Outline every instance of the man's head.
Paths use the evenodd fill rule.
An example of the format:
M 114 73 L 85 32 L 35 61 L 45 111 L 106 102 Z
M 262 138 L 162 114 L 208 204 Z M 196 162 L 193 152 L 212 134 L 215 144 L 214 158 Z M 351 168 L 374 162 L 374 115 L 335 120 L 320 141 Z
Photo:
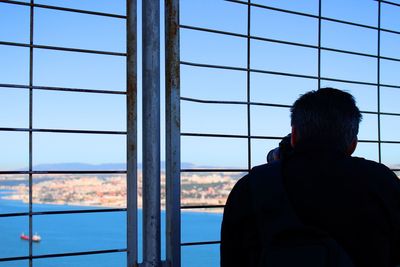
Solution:
M 359 126 L 362 116 L 355 103 L 353 96 L 348 93 L 332 88 L 323 88 L 316 91 L 311 91 L 303 95 L 296 100 L 291 110 L 292 142 L 294 146 L 301 144 L 306 146 L 311 145 L 324 147 L 328 146 L 333 147 L 350 155 L 354 150 L 357 143 L 357 137 Z

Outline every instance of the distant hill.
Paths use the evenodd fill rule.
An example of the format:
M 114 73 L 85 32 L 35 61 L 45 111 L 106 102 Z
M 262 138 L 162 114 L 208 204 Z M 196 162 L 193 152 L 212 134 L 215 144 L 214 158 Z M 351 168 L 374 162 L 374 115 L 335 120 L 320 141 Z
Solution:
M 113 163 L 97 164 L 75 163 L 55 163 L 53 164 L 41 164 L 33 166 L 33 169 L 37 171 L 56 170 L 71 171 L 82 170 L 93 171 L 97 170 L 102 171 L 117 170 L 125 170 L 126 168 L 126 164 L 122 163 Z
M 111 163 L 95 164 L 91 164 L 75 162 L 76 163 L 64 163 L 42 164 L 34 165 L 32 170 L 39 171 L 46 171 L 50 170 L 63 171 L 78 171 L 82 170 L 89 171 L 113 171 L 126 170 L 126 163 Z M 181 168 L 187 169 L 189 168 L 193 168 L 200 167 L 190 163 L 185 163 L 181 163 Z M 163 160 L 161 163 L 161 169 L 165 171 L 165 163 Z M 138 163 L 138 169 L 141 170 L 142 168 L 142 163 Z M 25 171 L 28 169 L 27 168 L 19 169 Z
M 400 169 L 400 164 L 395 164 L 391 165 L 387 165 L 389 168 L 394 169 Z

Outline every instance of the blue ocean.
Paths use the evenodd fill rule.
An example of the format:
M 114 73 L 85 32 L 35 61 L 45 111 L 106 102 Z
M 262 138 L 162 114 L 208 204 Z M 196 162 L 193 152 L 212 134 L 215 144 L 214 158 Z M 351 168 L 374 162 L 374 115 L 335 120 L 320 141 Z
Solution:
M 33 217 L 33 231 L 38 233 L 42 238 L 41 243 L 33 243 L 33 255 L 113 249 L 126 249 L 126 212 L 112 212 L 107 213 L 70 214 L 60 215 L 41 215 Z M 219 236 L 222 214 L 194 212 L 182 212 L 182 242 L 212 241 L 219 240 Z M 20 217 L 0 217 L 0 258 L 24 256 L 28 255 L 29 247 L 28 242 L 20 239 L 21 232 L 29 233 L 29 220 L 27 216 Z M 85 267 L 89 266 L 104 267 L 126 266 L 126 253 L 111 253 L 95 255 L 37 259 L 33 261 L 33 267 Z M 219 266 L 219 245 L 182 246 L 182 266 L 194 267 L 207 266 Z M 0 213 L 27 212 L 29 206 L 19 201 L 13 201 L 0 199 Z M 68 210 L 73 209 L 87 209 L 87 207 L 37 204 L 32 207 L 34 211 Z M 0 262 L 0 267 L 29 267 L 28 260 L 11 262 Z M 162 213 L 162 234 L 165 228 L 165 214 Z M 139 225 L 139 247 L 141 243 L 141 225 Z M 165 259 L 165 247 L 163 238 L 162 252 Z M 141 222 L 141 211 L 139 211 L 139 222 Z

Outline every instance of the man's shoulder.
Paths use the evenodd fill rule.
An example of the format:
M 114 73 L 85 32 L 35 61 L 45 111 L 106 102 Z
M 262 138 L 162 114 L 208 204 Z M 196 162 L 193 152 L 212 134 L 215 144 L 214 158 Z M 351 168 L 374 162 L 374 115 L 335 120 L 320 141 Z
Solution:
M 281 161 L 278 160 L 273 162 L 260 165 L 253 167 L 249 173 L 249 177 L 256 177 L 260 175 L 264 176 L 266 175 L 275 174 L 275 173 L 280 171 L 281 169 L 281 165 L 282 165 Z
M 400 190 L 400 181 L 395 173 L 388 167 L 384 164 L 358 157 L 350 157 L 347 162 L 349 169 L 352 169 L 352 173 L 357 173 L 357 175 L 361 177 L 365 182 L 373 185 L 378 187 L 383 186 L 383 188 L 390 188 L 393 190 Z
M 391 176 L 395 174 L 390 170 L 390 168 L 383 164 L 378 162 L 359 157 L 349 157 L 346 162 L 349 166 L 350 167 L 354 168 L 358 171 L 362 171 L 364 173 L 374 175 L 378 173 L 382 175 L 386 175 L 384 174 Z
M 253 187 L 256 186 L 255 183 L 259 183 L 260 181 L 264 181 L 273 175 L 277 175 L 281 168 L 281 164 L 278 160 L 276 162 L 259 165 L 253 167 L 248 174 L 244 175 L 243 177 L 238 180 L 231 192 L 231 194 L 250 194 Z

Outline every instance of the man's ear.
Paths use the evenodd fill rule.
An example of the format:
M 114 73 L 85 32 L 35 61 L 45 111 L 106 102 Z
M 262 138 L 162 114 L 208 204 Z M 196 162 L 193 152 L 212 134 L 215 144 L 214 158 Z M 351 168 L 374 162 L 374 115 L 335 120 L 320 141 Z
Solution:
M 295 126 L 292 126 L 291 131 L 291 144 L 292 148 L 294 148 L 297 142 L 297 130 L 293 127 Z
M 353 154 L 357 146 L 358 140 L 358 138 L 356 137 L 349 146 L 346 152 L 347 155 L 350 156 Z

